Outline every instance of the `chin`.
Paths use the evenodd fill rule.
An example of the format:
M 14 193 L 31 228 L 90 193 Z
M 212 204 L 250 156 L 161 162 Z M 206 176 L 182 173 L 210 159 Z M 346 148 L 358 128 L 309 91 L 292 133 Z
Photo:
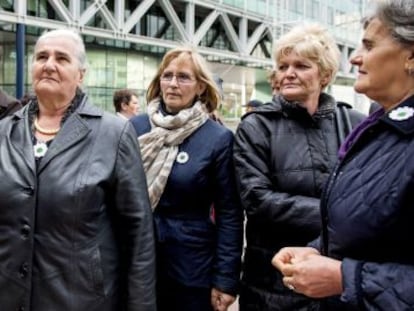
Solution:
M 361 83 L 356 82 L 353 87 L 355 91 L 356 92 L 361 94 L 365 94 L 367 89 L 366 90 L 366 86 L 365 88 L 364 85 L 359 84 Z

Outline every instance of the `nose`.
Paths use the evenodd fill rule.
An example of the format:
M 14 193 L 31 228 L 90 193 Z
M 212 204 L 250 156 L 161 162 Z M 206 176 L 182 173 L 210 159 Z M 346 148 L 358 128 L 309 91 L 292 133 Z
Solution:
M 176 74 L 175 76 L 174 74 L 169 82 L 169 85 L 178 86 L 178 82 Z
M 287 77 L 291 77 L 291 78 L 296 76 L 295 68 L 293 66 L 289 66 L 286 71 L 286 75 Z
M 48 72 L 56 70 L 55 69 L 55 62 L 53 58 L 52 57 L 48 57 L 48 58 L 44 64 L 43 69 Z
M 352 65 L 359 65 L 361 63 L 362 59 L 362 57 L 360 49 L 358 49 L 353 52 L 352 52 L 350 56 L 349 61 Z

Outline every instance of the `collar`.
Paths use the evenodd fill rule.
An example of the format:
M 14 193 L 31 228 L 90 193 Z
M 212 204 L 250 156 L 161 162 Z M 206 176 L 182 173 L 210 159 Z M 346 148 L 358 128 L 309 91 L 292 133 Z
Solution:
M 392 127 L 403 134 L 407 135 L 414 133 L 414 95 L 406 99 L 397 106 L 392 109 L 379 118 L 380 121 Z

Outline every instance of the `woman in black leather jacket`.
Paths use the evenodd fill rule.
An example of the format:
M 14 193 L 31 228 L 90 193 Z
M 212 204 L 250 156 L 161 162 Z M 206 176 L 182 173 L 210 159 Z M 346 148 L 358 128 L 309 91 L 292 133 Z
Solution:
M 129 123 L 90 104 L 86 95 L 79 87 L 85 74 L 85 49 L 80 35 L 69 30 L 54 30 L 40 36 L 35 46 L 32 67 L 32 84 L 36 97 L 21 109 L 0 122 L 0 310 L 50 311 L 54 310 L 71 311 L 155 311 L 155 256 L 151 210 L 136 135 Z
M 296 28 L 282 37 L 277 43 L 274 55 L 277 63 L 277 78 L 280 86 L 279 95 L 274 96 L 273 102 L 266 104 L 245 116 L 237 129 L 234 147 L 234 154 L 236 173 L 241 199 L 247 216 L 246 233 L 247 244 L 244 258 L 242 284 L 239 303 L 241 311 L 311 310 L 314 304 L 311 300 L 290 290 L 283 285 L 281 274 L 271 266 L 271 258 L 281 248 L 287 245 L 305 245 L 319 235 L 320 227 L 319 200 L 324 183 L 336 160 L 342 130 L 336 116 L 337 105 L 333 97 L 322 91 L 333 80 L 339 65 L 339 51 L 333 39 L 319 25 L 309 25 Z M 362 114 L 355 119 L 362 119 Z

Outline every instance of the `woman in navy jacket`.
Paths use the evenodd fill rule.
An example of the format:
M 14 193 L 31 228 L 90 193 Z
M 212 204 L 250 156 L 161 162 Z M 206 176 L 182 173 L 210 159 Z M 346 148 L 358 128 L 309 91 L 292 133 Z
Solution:
M 157 281 L 157 302 L 159 311 L 168 310 L 192 311 L 225 310 L 235 300 L 239 279 L 242 246 L 243 214 L 236 194 L 232 160 L 233 135 L 231 131 L 209 118 L 208 113 L 215 109 L 219 100 L 219 93 L 202 57 L 190 48 L 181 47 L 169 51 L 164 57 L 156 75 L 152 81 L 147 92 L 148 112 L 131 119 L 139 138 L 156 228 L 158 268 Z
M 284 248 L 273 259 L 273 263 L 284 275 L 283 283 L 294 291 L 316 298 L 323 298 L 322 310 L 414 310 L 414 257 L 412 249 L 414 242 L 414 190 L 414 3 L 410 0 L 389 0 L 378 3 L 364 21 L 364 33 L 361 46 L 352 57 L 351 62 L 358 67 L 358 75 L 354 87 L 357 92 L 365 94 L 383 107 L 376 111 L 351 133 L 339 151 L 339 163 L 331 175 L 323 196 L 321 206 L 322 210 L 323 232 L 318 242 L 307 248 Z

